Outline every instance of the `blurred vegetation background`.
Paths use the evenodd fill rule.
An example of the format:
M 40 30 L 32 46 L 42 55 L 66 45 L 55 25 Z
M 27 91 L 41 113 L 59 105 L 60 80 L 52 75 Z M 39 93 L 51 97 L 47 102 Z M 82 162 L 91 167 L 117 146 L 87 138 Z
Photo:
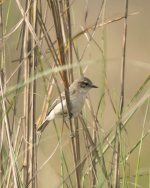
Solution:
M 150 5 L 150 0 L 116 0 L 112 1 L 108 0 L 36 0 L 0 0 L 0 7 L 0 187 L 5 188 L 56 188 L 61 187 L 68 188 L 90 188 L 94 187 L 111 188 L 146 188 L 150 187 L 150 165 L 149 158 L 150 152 L 149 148 L 150 138 L 150 111 L 149 107 L 150 89 L 150 58 L 149 54 L 150 48 L 150 25 L 149 21 L 150 13 L 149 9 Z M 100 88 L 90 92 L 81 115 L 70 123 L 59 120 L 50 123 L 38 142 L 36 127 L 40 125 L 53 101 L 58 97 L 63 90 L 67 90 L 72 81 L 84 75 L 88 77 Z

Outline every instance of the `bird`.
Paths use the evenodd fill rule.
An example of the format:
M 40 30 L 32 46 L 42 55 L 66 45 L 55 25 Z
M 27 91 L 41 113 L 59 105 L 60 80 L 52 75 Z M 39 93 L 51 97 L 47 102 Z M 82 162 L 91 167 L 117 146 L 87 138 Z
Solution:
M 65 92 L 62 93 L 52 104 L 42 124 L 37 128 L 37 132 L 43 132 L 46 127 L 49 123 L 51 121 L 57 118 L 62 118 L 66 120 L 69 120 L 70 116 L 74 118 L 78 116 L 82 110 L 83 107 L 85 102 L 86 97 L 90 89 L 91 90 L 93 88 L 99 88 L 95 85 L 94 85 L 90 79 L 86 77 L 81 77 L 80 79 L 76 80 L 71 84 L 69 88 L 70 104 L 70 113 L 68 113 L 67 103 L 66 101 Z

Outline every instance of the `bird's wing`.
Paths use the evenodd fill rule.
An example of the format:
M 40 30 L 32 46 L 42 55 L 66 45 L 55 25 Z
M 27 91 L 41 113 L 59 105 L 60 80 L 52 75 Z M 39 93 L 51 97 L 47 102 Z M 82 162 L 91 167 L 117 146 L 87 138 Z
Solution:
M 60 103 L 64 100 L 65 100 L 65 95 L 64 91 L 61 95 L 61 97 L 58 97 L 52 104 L 46 116 L 48 116 L 53 109 L 54 109 L 56 105 Z
M 66 99 L 65 94 L 65 92 L 63 92 L 62 91 L 61 96 L 58 97 L 52 104 L 46 116 L 46 118 L 55 107 L 56 105 L 60 103 L 64 100 Z M 75 94 L 76 92 L 76 90 L 70 87 L 69 90 L 69 92 L 70 96 Z
M 37 132 L 42 133 L 48 124 L 49 122 L 50 121 L 46 120 L 39 126 L 41 127 L 37 128 Z

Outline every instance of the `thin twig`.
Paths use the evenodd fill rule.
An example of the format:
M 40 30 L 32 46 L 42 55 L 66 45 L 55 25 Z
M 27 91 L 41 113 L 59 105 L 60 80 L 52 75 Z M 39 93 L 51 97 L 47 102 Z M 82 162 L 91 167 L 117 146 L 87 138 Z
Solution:
M 127 35 L 127 27 L 128 9 L 128 0 L 126 0 L 125 3 L 125 8 L 124 25 L 123 42 L 123 53 L 122 57 L 121 72 L 121 87 L 120 100 L 120 104 L 119 119 L 117 124 L 116 133 L 116 137 L 117 141 L 116 150 L 114 147 L 114 186 L 115 188 L 119 188 L 120 186 L 120 172 L 119 168 L 120 158 L 120 143 L 121 145 L 120 139 L 122 123 L 121 121 L 123 113 L 124 105 L 124 98 L 125 92 L 124 94 L 125 82 L 125 71 L 126 55 L 126 51 L 127 45 L 126 47 Z

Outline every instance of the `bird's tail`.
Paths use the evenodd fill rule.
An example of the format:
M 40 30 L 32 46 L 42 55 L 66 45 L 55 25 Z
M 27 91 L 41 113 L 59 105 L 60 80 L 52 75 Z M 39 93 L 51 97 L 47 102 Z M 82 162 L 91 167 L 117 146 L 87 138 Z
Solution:
M 37 129 L 37 133 L 38 132 L 42 133 L 48 124 L 49 122 L 49 120 L 45 120 Z

